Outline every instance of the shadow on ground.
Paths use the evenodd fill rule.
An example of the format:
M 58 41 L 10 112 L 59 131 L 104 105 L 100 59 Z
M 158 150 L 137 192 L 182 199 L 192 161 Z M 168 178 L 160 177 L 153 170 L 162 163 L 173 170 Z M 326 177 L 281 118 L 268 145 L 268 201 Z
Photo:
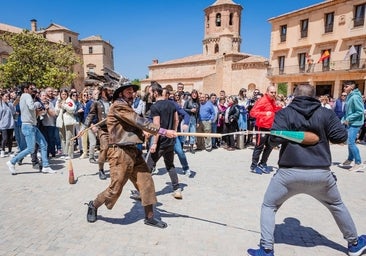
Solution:
M 347 254 L 348 250 L 347 248 L 341 245 L 330 240 L 312 228 L 310 227 L 301 226 L 300 221 L 295 218 L 289 217 L 284 219 L 284 223 L 276 225 L 274 234 L 275 238 L 275 243 L 281 244 L 286 244 L 305 247 L 325 246 L 344 253 Z

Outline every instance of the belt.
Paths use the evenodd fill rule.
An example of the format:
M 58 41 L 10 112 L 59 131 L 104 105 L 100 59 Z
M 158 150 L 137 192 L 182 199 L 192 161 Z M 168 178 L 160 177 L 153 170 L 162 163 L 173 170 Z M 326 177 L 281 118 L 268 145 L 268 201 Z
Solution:
M 122 145 L 114 144 L 110 144 L 109 143 L 108 148 L 114 148 L 112 149 L 121 148 L 119 149 L 128 148 L 132 148 L 130 147 L 134 148 L 138 148 L 136 146 L 136 144 Z

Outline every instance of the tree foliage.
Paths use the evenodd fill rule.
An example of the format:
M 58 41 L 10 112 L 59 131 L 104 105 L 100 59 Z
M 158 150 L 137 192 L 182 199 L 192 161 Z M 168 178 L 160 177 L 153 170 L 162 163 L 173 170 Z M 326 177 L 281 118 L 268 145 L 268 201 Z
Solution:
M 73 71 L 73 66 L 82 61 L 76 55 L 74 50 L 71 44 L 57 43 L 52 43 L 40 35 L 25 30 L 21 33 L 6 33 L 0 36 L 0 40 L 5 41 L 13 50 L 10 54 L 5 64 L 0 64 L 0 87 L 13 87 L 24 82 L 34 82 L 40 89 L 49 86 L 56 88 L 66 86 L 70 86 L 77 75 Z
M 287 96 L 287 87 L 288 87 L 287 83 L 279 83 L 278 86 L 278 94 L 283 94 L 281 95 Z
M 140 87 L 141 83 L 139 79 L 135 79 L 131 81 L 132 84 L 139 85 Z

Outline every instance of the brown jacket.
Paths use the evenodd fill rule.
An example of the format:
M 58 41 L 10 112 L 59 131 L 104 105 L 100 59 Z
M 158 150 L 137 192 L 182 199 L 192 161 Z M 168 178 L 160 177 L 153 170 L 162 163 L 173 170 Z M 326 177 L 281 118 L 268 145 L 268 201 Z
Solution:
M 90 108 L 90 111 L 87 116 L 84 122 L 85 127 L 89 127 L 94 119 L 95 116 L 97 118 L 97 122 L 99 122 L 106 118 L 107 113 L 105 113 L 104 106 L 102 102 L 99 102 L 102 100 L 98 100 L 94 101 Z M 107 129 L 107 128 L 104 121 L 103 123 L 98 125 L 100 128 L 106 131 Z
M 127 145 L 133 145 L 144 142 L 144 136 L 143 131 L 156 135 L 159 130 L 159 126 L 155 125 L 148 119 L 139 116 L 128 103 L 122 100 L 116 100 L 111 106 L 107 118 L 106 123 L 108 128 L 109 136 L 109 144 L 112 145 L 126 146 Z

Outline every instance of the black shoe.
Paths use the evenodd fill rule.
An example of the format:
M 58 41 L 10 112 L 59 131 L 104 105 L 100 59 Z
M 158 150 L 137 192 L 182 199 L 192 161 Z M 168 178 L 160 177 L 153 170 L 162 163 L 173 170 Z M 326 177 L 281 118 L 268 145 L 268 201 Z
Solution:
M 93 206 L 93 201 L 88 202 L 90 203 L 86 203 L 84 204 L 88 205 L 87 217 L 87 221 L 91 223 L 96 222 L 97 218 L 97 208 L 95 208 L 94 204 Z
M 195 149 L 194 151 L 193 145 L 190 145 L 189 149 L 190 153 L 195 154 Z
M 156 219 L 152 217 L 153 218 L 145 218 L 144 223 L 144 224 L 149 225 L 155 227 L 162 228 L 162 229 L 167 227 L 167 224 L 164 222 L 160 220 Z
M 99 177 L 102 181 L 103 180 L 107 179 L 107 177 L 104 171 L 105 170 L 99 170 Z
M 91 158 L 89 160 L 90 163 L 96 164 L 99 163 L 95 160 L 97 159 Z

